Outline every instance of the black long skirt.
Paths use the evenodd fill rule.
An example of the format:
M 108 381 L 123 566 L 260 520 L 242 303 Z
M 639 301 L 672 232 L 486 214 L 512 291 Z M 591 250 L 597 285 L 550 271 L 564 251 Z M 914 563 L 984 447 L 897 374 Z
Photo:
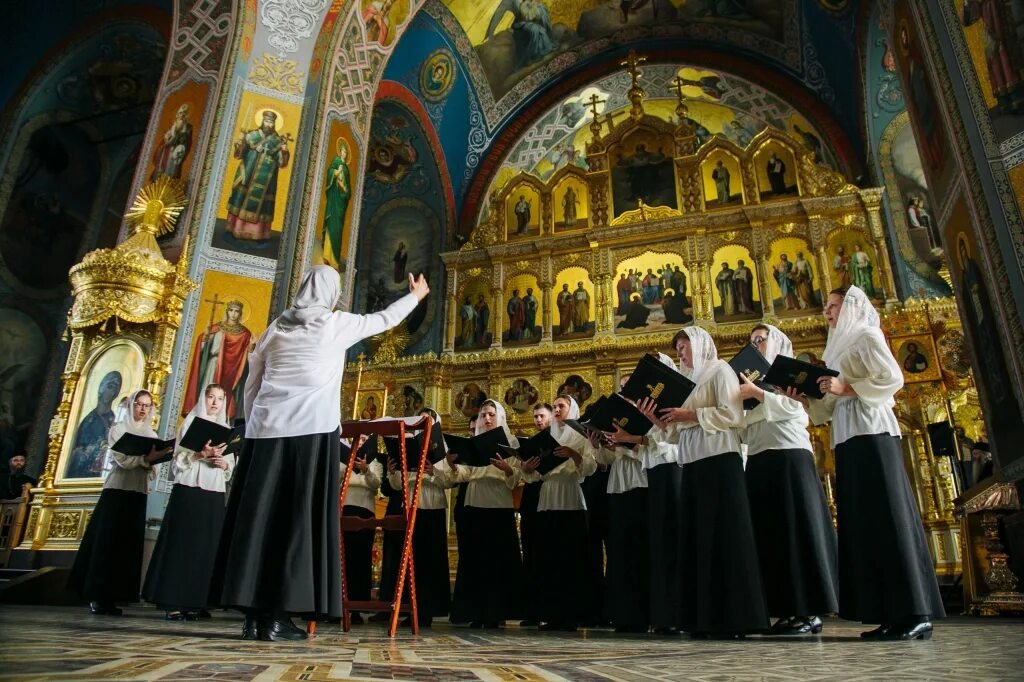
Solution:
M 340 490 L 339 470 L 340 450 L 339 431 L 290 437 L 246 440 L 234 475 L 211 589 L 220 605 L 250 612 L 286 613 L 321 619 L 325 616 L 335 618 L 341 616 L 340 531 L 338 509 Z
M 588 585 L 579 578 L 585 575 L 588 547 L 586 510 L 538 511 L 538 560 L 540 565 L 539 578 L 531 587 L 535 595 L 539 620 L 558 626 L 575 626 L 580 624 L 582 618 L 589 616 L 588 603 L 596 596 L 588 591 Z
M 919 512 L 905 471 L 899 439 L 886 434 L 854 437 L 836 447 L 836 474 L 839 558 L 839 613 L 842 618 L 866 623 L 898 624 L 915 617 L 941 618 L 945 615 Z
M 644 628 L 649 625 L 650 585 L 648 511 L 648 489 L 637 488 L 629 491 L 609 495 L 610 519 L 607 561 L 607 611 L 612 624 L 619 628 Z
M 680 532 L 681 498 L 683 487 L 683 469 L 673 462 L 668 462 L 648 470 L 648 512 L 650 589 L 649 614 L 651 625 L 655 628 L 681 628 L 682 600 L 680 577 L 683 558 Z
M 540 556 L 538 552 L 538 537 L 539 533 L 537 517 L 537 511 L 540 489 L 543 483 L 538 481 L 534 483 L 528 483 L 524 485 L 519 508 L 520 522 L 520 533 L 526 589 L 524 591 L 523 615 L 525 619 L 535 621 L 539 619 L 538 612 L 537 595 L 533 587 L 540 580 Z
M 196 610 L 206 608 L 209 604 L 210 585 L 225 513 L 225 493 L 177 484 L 173 487 L 148 570 L 142 593 L 145 600 L 168 610 Z
M 838 612 L 837 552 L 835 531 L 811 451 L 797 449 L 764 451 L 748 458 L 746 466 L 746 486 L 757 546 L 764 591 L 770 615 L 776 617 L 821 615 Z
M 681 574 L 682 604 L 682 628 L 688 632 L 741 634 L 761 631 L 769 625 L 761 581 L 756 545 L 745 486 L 742 460 L 738 453 L 725 453 L 684 465 L 681 525 L 681 542 L 684 559 Z
M 515 524 L 514 511 L 510 508 L 484 508 L 465 506 L 462 512 L 462 523 L 465 534 L 458 565 L 450 618 L 456 623 L 477 622 L 485 624 L 498 624 L 507 619 L 521 618 L 522 562 Z
M 401 556 L 404 539 L 404 531 L 383 531 L 382 536 L 381 577 L 379 592 L 380 599 L 385 600 L 392 599 L 401 561 Z M 403 495 L 401 491 L 392 488 L 386 476 L 382 479 L 381 492 L 388 500 L 385 512 L 386 516 L 395 516 L 404 515 Z
M 609 530 L 609 512 L 607 486 L 609 474 L 607 468 L 599 469 L 587 477 L 581 485 L 587 508 L 586 516 L 588 526 L 585 575 L 586 589 L 589 596 L 586 610 L 581 619 L 584 625 L 604 625 L 608 620 L 604 599 L 606 590 L 605 569 L 606 546 Z M 541 555 L 540 562 L 546 560 Z
M 366 601 L 370 599 L 372 583 L 372 554 L 375 532 L 371 528 L 357 531 L 345 531 L 344 536 L 344 552 L 345 576 L 348 599 L 354 601 Z M 365 519 L 372 518 L 375 513 L 359 506 L 345 505 L 343 509 L 343 516 Z M 381 597 L 388 600 L 394 589 L 394 582 L 397 577 L 397 565 L 400 559 L 401 545 L 399 540 L 398 556 L 395 560 L 395 569 L 392 575 L 387 597 Z M 382 590 L 385 579 L 382 575 Z
M 421 621 L 438 616 L 444 616 L 449 613 L 451 601 L 451 586 L 449 569 L 446 509 L 418 509 L 413 535 L 413 553 L 416 575 L 417 604 L 419 616 Z
M 104 603 L 124 602 L 133 603 L 139 601 L 144 541 L 147 497 L 145 493 L 115 489 L 104 489 L 100 495 L 76 556 L 67 584 L 68 589 L 77 593 L 86 600 Z

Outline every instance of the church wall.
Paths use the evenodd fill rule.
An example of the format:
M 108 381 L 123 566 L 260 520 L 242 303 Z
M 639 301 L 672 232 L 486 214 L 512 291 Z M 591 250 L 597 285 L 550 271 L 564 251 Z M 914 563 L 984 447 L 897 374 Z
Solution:
M 43 57 L 37 50 L 53 46 L 32 30 L 23 33 L 36 36 L 36 49 L 26 51 L 40 60 L 30 66 L 32 74 L 7 106 L 0 146 L 0 310 L 7 332 L 0 341 L 0 447 L 4 461 L 15 451 L 27 449 L 30 471 L 39 472 L 45 461 L 47 427 L 60 394 L 60 373 L 68 348 L 62 337 L 70 304 L 67 270 L 90 249 L 113 244 L 128 195 L 128 180 L 135 167 L 139 148 L 166 49 L 167 16 L 150 8 L 134 11 L 119 10 L 123 18 L 109 21 L 91 31 L 80 31 Z M 55 42 L 66 27 L 62 22 L 50 30 Z M 29 58 L 19 53 L 15 61 Z

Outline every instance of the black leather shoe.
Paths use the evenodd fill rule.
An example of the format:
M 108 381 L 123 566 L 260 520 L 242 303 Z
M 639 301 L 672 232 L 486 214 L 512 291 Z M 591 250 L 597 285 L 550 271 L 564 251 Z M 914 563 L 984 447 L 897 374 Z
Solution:
M 814 616 L 807 619 L 796 617 L 791 620 L 789 627 L 777 631 L 773 631 L 772 634 L 785 635 L 797 635 L 818 634 L 822 631 L 823 623 L 819 617 Z
M 181 611 L 168 611 L 165 615 L 165 619 L 171 621 L 181 621 L 186 619 L 186 615 Z
M 923 640 L 930 640 L 933 632 L 933 626 L 929 621 L 923 621 L 915 624 L 890 628 L 880 639 L 888 641 L 907 641 L 920 639 Z
M 212 619 L 212 614 L 206 609 L 201 609 L 196 612 L 199 619 Z
M 258 620 L 255 616 L 247 615 L 246 614 L 243 626 L 241 639 L 246 640 L 256 640 L 258 637 Z
M 308 634 L 303 630 L 294 625 L 290 618 L 286 617 L 263 620 L 258 624 L 258 639 L 262 641 L 296 641 L 308 639 Z
M 861 638 L 869 640 L 877 640 L 884 639 L 888 632 L 893 627 L 887 624 L 883 624 L 873 630 L 860 633 Z
M 771 636 L 787 634 L 792 627 L 794 618 L 790 617 L 783 617 L 785 618 L 780 618 L 763 633 L 763 634 Z

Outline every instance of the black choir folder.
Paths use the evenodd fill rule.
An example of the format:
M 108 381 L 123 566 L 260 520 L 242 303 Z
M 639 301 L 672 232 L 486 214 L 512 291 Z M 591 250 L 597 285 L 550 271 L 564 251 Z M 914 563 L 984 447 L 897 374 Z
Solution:
M 588 419 L 578 424 L 585 429 L 606 432 L 614 432 L 617 426 L 631 435 L 643 436 L 647 434 L 653 426 L 652 422 L 637 409 L 630 401 L 617 393 L 609 396 L 599 398 L 588 413 Z
M 646 354 L 641 359 L 621 391 L 622 396 L 634 401 L 638 401 L 644 398 L 652 398 L 659 409 L 681 407 L 695 387 L 695 384 L 676 370 L 661 363 L 657 356 Z
M 519 449 L 506 445 L 498 445 L 499 450 L 505 457 L 516 456 L 524 462 L 535 457 L 540 457 L 540 462 L 536 470 L 541 475 L 546 474 L 565 462 L 566 458 L 555 455 L 553 451 L 561 445 L 551 436 L 550 431 L 546 429 L 531 437 L 518 437 Z
M 230 444 L 244 433 L 244 428 L 240 434 L 237 429 L 228 426 L 219 424 L 196 416 L 179 442 L 182 448 L 198 452 L 209 442 L 213 446 L 224 444 Z
M 498 457 L 507 458 L 510 454 L 498 451 L 501 444 L 508 447 L 509 443 L 502 428 L 496 428 L 471 437 L 466 437 L 450 434 L 443 434 L 444 440 L 449 450 L 455 453 L 457 463 L 469 466 L 488 466 L 492 458 Z
M 409 472 L 418 470 L 419 458 L 423 447 L 424 433 L 421 432 L 414 437 L 406 436 L 406 468 Z M 446 454 L 440 429 L 434 428 L 431 434 L 427 456 L 429 461 L 435 465 L 445 458 Z M 396 466 L 400 464 L 401 456 L 398 437 L 384 437 L 388 460 L 395 460 Z
M 742 349 L 728 362 L 738 376 L 744 376 L 752 383 L 765 390 L 773 390 L 772 386 L 764 381 L 771 367 L 754 345 L 748 344 Z M 743 406 L 746 410 L 754 409 L 759 404 L 758 400 L 752 398 L 744 401 Z
M 169 461 L 173 458 L 173 447 L 176 439 L 164 440 L 125 432 L 110 448 L 115 451 L 128 456 L 147 456 L 154 447 L 157 451 L 169 448 L 171 449 L 162 457 L 149 464 L 157 464 Z
M 371 434 L 359 448 L 357 452 L 357 459 L 364 459 L 367 464 L 375 460 L 380 458 L 379 451 L 379 438 L 378 434 Z M 351 450 L 351 446 L 341 443 L 341 459 L 344 464 L 348 463 Z
M 779 355 L 774 361 L 765 379 L 766 383 L 785 389 L 791 387 L 810 398 L 820 399 L 824 397 L 817 383 L 822 376 L 839 377 L 839 372 L 825 367 L 812 364 L 792 358 Z

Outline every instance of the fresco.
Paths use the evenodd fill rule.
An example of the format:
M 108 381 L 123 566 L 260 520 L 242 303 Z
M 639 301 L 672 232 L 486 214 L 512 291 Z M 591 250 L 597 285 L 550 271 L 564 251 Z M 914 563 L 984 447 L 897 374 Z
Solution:
M 789 149 L 775 141 L 770 141 L 759 148 L 754 158 L 754 165 L 759 194 L 762 201 L 795 195 L 799 192 L 796 170 L 796 161 Z
M 364 311 L 375 312 L 382 310 L 408 293 L 408 274 L 424 274 L 428 281 L 433 277 L 431 254 L 436 253 L 440 222 L 430 207 L 415 198 L 405 197 L 390 201 L 379 208 L 369 219 L 361 270 L 364 280 L 369 282 Z M 418 305 L 404 322 L 414 341 L 430 325 L 434 304 L 429 296 Z
M 564 269 L 557 274 L 553 295 L 554 314 L 553 319 L 553 339 L 560 340 L 589 337 L 594 334 L 595 294 L 588 272 L 582 267 L 575 266 Z
M 684 0 L 652 0 L 648 2 L 609 3 L 604 0 L 576 0 L 572 2 L 552 2 L 543 0 L 443 0 L 462 28 L 478 57 L 495 100 L 499 99 L 534 72 L 551 62 L 560 54 L 588 42 L 614 36 L 626 29 L 634 32 L 645 29 L 688 31 L 699 34 L 720 33 L 727 40 L 744 41 L 743 34 L 752 34 L 762 40 L 778 44 L 785 41 L 787 21 L 792 15 L 793 3 L 783 0 L 751 0 L 747 2 L 688 2 Z
M 446 48 L 439 48 L 429 55 L 421 67 L 419 79 L 419 88 L 425 99 L 430 102 L 439 102 L 445 99 L 453 88 L 457 73 L 455 63 L 455 59 L 450 50 Z
M 744 194 L 741 169 L 737 157 L 728 152 L 719 150 L 712 153 L 701 163 L 705 204 L 706 208 L 711 209 L 744 203 Z
M 525 378 L 518 378 L 513 380 L 509 388 L 505 391 L 504 398 L 504 402 L 505 406 L 517 414 L 525 414 L 531 412 L 533 407 L 539 400 L 539 394 L 537 389 Z
M 616 296 L 615 325 L 617 334 L 637 331 L 654 331 L 662 328 L 677 327 L 692 321 L 690 275 L 679 253 L 648 251 L 640 255 L 621 261 L 616 268 L 615 284 Z
M 248 355 L 256 341 L 265 329 L 268 319 L 272 284 L 266 281 L 210 270 L 204 273 L 195 319 L 196 323 L 190 345 L 191 351 L 188 357 L 188 373 L 179 413 L 185 416 L 200 398 L 203 390 L 208 383 L 220 383 L 227 393 L 226 413 L 230 419 L 241 415 L 243 394 L 247 372 Z
M 213 247 L 273 259 L 277 257 L 281 236 L 287 193 L 293 168 L 292 155 L 301 112 L 301 106 L 246 90 L 242 96 L 235 125 L 236 135 L 225 171 L 213 240 Z
M 714 319 L 719 322 L 729 322 L 762 318 L 762 309 L 758 282 L 753 265 L 754 261 L 746 247 L 738 245 L 730 245 L 717 249 L 712 260 L 713 266 L 711 270 L 713 309 Z
M 1022 17 L 1020 3 L 1013 0 L 954 0 L 953 4 L 961 21 L 965 39 L 997 140 L 1006 140 L 1024 129 L 1024 50 L 1020 38 Z
M 772 241 L 768 265 L 771 278 L 770 286 L 775 314 L 780 317 L 803 315 L 809 310 L 821 308 L 823 298 L 821 290 L 821 280 L 814 252 L 805 240 L 795 237 L 784 237 Z
M 83 238 L 91 222 L 102 177 L 100 149 L 85 129 L 78 125 L 52 124 L 33 132 L 23 150 L 17 173 L 17 179 L 0 223 L 0 252 L 8 269 L 23 285 L 36 289 L 47 289 L 60 285 L 66 286 L 68 269 L 76 262 Z
M 387 47 L 394 41 L 397 34 L 396 28 L 409 16 L 409 0 L 363 0 L 361 16 L 365 27 L 367 40 Z
M 346 272 L 349 247 L 353 225 L 352 205 L 354 191 L 354 169 L 359 168 L 359 148 L 347 123 L 331 120 L 328 138 L 333 154 L 326 168 L 323 194 L 319 213 L 323 218 L 318 244 L 324 263 L 333 266 L 341 272 Z
M 519 345 L 530 345 L 539 343 L 542 335 L 543 312 L 541 290 L 536 277 L 528 274 L 520 274 L 507 279 L 505 284 L 506 298 L 506 308 L 504 317 L 503 346 Z
M 180 88 L 167 96 L 157 124 L 157 134 L 153 144 L 148 161 L 147 181 L 154 181 L 160 177 L 166 176 L 181 180 L 188 186 L 193 164 L 195 160 L 194 147 L 199 141 L 195 139 L 209 96 L 209 84 L 189 80 Z
M 0 327 L 3 331 L 0 335 L 0 461 L 6 463 L 9 458 L 24 450 L 28 437 L 28 431 L 37 409 L 48 353 L 48 343 L 43 331 L 34 319 L 19 309 L 8 307 L 0 307 Z

